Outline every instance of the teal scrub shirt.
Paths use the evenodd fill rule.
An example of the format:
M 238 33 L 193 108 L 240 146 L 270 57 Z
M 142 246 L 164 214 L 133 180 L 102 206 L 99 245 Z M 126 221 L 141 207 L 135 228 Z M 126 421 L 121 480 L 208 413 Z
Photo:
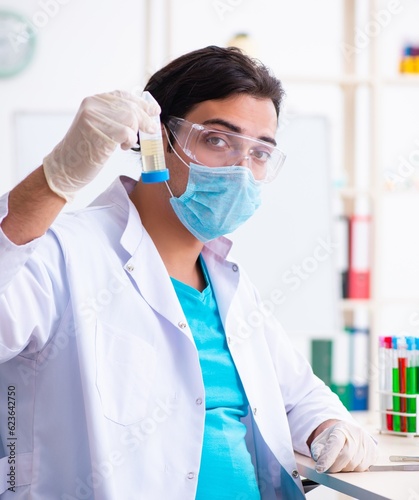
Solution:
M 246 426 L 239 420 L 246 415 L 248 410 L 248 402 L 238 374 L 227 346 L 224 330 L 219 314 L 217 304 L 203 260 L 200 259 L 207 284 L 206 288 L 201 292 L 173 278 L 172 282 L 192 332 L 198 351 L 205 389 L 206 414 L 202 455 L 196 498 L 198 500 L 259 500 L 260 496 L 253 464 L 245 443 Z

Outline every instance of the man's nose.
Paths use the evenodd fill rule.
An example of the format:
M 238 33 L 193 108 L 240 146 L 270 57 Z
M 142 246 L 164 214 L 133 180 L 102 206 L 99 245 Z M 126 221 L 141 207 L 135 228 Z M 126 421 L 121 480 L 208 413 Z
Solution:
M 250 160 L 250 156 L 248 155 L 247 155 L 239 158 L 233 165 L 234 166 L 242 166 L 246 167 L 251 168 Z

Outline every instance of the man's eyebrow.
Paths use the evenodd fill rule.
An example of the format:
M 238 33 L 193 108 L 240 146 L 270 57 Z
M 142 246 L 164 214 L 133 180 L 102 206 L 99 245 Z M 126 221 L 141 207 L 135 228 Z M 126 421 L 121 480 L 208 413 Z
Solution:
M 212 118 L 214 119 L 209 119 L 203 122 L 202 125 L 219 125 L 224 127 L 232 131 L 233 132 L 241 134 L 243 133 L 241 128 L 223 119 L 219 118 Z M 256 139 L 273 144 L 275 146 L 277 145 L 276 140 L 271 137 L 265 136 L 261 136 Z

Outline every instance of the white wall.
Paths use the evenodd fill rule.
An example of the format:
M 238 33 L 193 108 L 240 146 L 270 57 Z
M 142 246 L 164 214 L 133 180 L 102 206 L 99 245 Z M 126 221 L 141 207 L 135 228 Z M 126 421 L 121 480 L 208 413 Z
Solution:
M 0 79 L 0 193 L 7 191 L 18 181 L 17 168 L 16 139 L 14 135 L 13 120 L 15 112 L 68 112 L 74 114 L 85 96 L 118 88 L 130 90 L 144 85 L 144 2 L 135 0 L 87 0 L 68 0 L 64 6 L 53 0 L 0 0 L 0 9 L 15 10 L 27 16 L 37 31 L 37 44 L 35 56 L 30 66 L 23 73 L 8 79 Z M 42 19 L 48 19 L 44 27 L 38 27 Z M 31 169 L 39 165 L 31 165 Z
M 332 177 L 336 180 L 344 179 L 342 151 L 342 94 L 337 85 L 294 84 L 289 77 L 295 75 L 332 79 L 340 74 L 342 67 L 342 33 L 343 0 L 211 0 L 204 2 L 193 0 L 60 0 L 63 6 L 56 0 L 0 0 L 0 8 L 15 9 L 33 19 L 49 5 L 60 6 L 50 16 L 45 26 L 38 29 L 38 42 L 35 58 L 29 68 L 14 78 L 0 80 L 0 193 L 10 189 L 19 179 L 13 116 L 18 112 L 53 112 L 74 114 L 82 98 L 87 95 L 117 88 L 132 89 L 142 88 L 148 75 L 172 58 L 184 52 L 210 44 L 226 45 L 237 32 L 248 32 L 256 42 L 256 53 L 284 82 L 287 94 L 282 121 L 283 128 L 299 113 L 326 115 L 331 127 L 330 144 Z M 383 205 L 385 220 L 377 245 L 383 245 L 380 260 L 382 294 L 390 301 L 392 295 L 414 299 L 418 294 L 416 285 L 419 275 L 416 255 L 419 248 L 417 225 L 418 199 L 418 95 L 417 88 L 393 85 L 385 88 L 381 101 L 382 119 L 380 151 L 384 183 L 386 170 L 398 171 L 400 158 L 413 157 L 414 172 L 405 181 L 412 186 L 411 197 L 390 196 Z M 417 22 L 419 9 L 418 0 L 400 0 L 399 13 L 390 17 L 363 46 L 357 47 L 358 67 L 364 75 L 368 63 L 367 52 L 372 41 L 380 43 L 379 68 L 386 77 L 397 76 L 398 59 L 403 41 L 418 42 Z M 419 306 L 414 302 L 403 305 L 404 310 L 379 326 L 384 330 L 390 324 L 392 331 L 408 327 L 410 315 L 418 312 Z M 398 0 L 377 0 L 374 14 L 376 18 Z M 367 2 L 356 0 L 364 17 L 368 13 Z M 359 33 L 366 30 L 366 21 L 360 17 L 357 22 Z M 147 2 L 151 11 L 152 25 L 146 26 Z M 361 138 L 366 137 L 365 122 L 360 121 Z M 362 154 L 369 144 L 364 142 Z
M 337 75 L 340 70 L 340 27 L 341 3 L 334 0 L 307 1 L 237 0 L 215 0 L 204 2 L 189 0 L 124 0 L 90 1 L 72 0 L 0 0 L 0 8 L 10 8 L 25 14 L 37 28 L 37 51 L 31 66 L 18 76 L 8 79 L 0 79 L 0 160 L 2 167 L 0 179 L 0 193 L 7 190 L 19 180 L 15 168 L 16 160 L 12 118 L 15 111 L 34 111 L 75 112 L 82 98 L 93 93 L 120 88 L 132 89 L 142 87 L 147 77 L 170 59 L 187 51 L 210 44 L 225 45 L 236 32 L 248 32 L 257 42 L 257 55 L 279 75 L 290 74 Z M 284 116 L 298 110 L 315 113 L 324 112 L 319 101 L 329 102 L 329 112 L 336 124 L 336 135 L 333 141 L 337 152 L 340 140 L 336 112 L 339 108 L 337 95 L 330 103 L 331 89 L 313 88 L 314 99 L 303 89 L 302 95 L 288 95 Z M 150 49 L 146 47 L 147 28 L 145 20 L 147 2 L 154 22 L 149 28 Z M 46 25 L 38 28 L 38 21 L 42 16 L 48 19 Z

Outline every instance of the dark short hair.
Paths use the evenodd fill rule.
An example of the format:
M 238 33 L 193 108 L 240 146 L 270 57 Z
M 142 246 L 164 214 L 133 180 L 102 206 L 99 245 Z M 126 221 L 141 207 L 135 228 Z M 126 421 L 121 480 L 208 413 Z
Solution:
M 185 117 L 196 105 L 204 101 L 222 99 L 235 94 L 246 94 L 256 98 L 272 99 L 278 117 L 284 92 L 280 81 L 272 75 L 269 69 L 258 60 L 251 58 L 235 47 L 224 48 L 215 46 L 209 46 L 185 54 L 175 59 L 154 74 L 149 80 L 144 89 L 150 92 L 162 108 L 161 121 L 165 124 L 169 116 Z

